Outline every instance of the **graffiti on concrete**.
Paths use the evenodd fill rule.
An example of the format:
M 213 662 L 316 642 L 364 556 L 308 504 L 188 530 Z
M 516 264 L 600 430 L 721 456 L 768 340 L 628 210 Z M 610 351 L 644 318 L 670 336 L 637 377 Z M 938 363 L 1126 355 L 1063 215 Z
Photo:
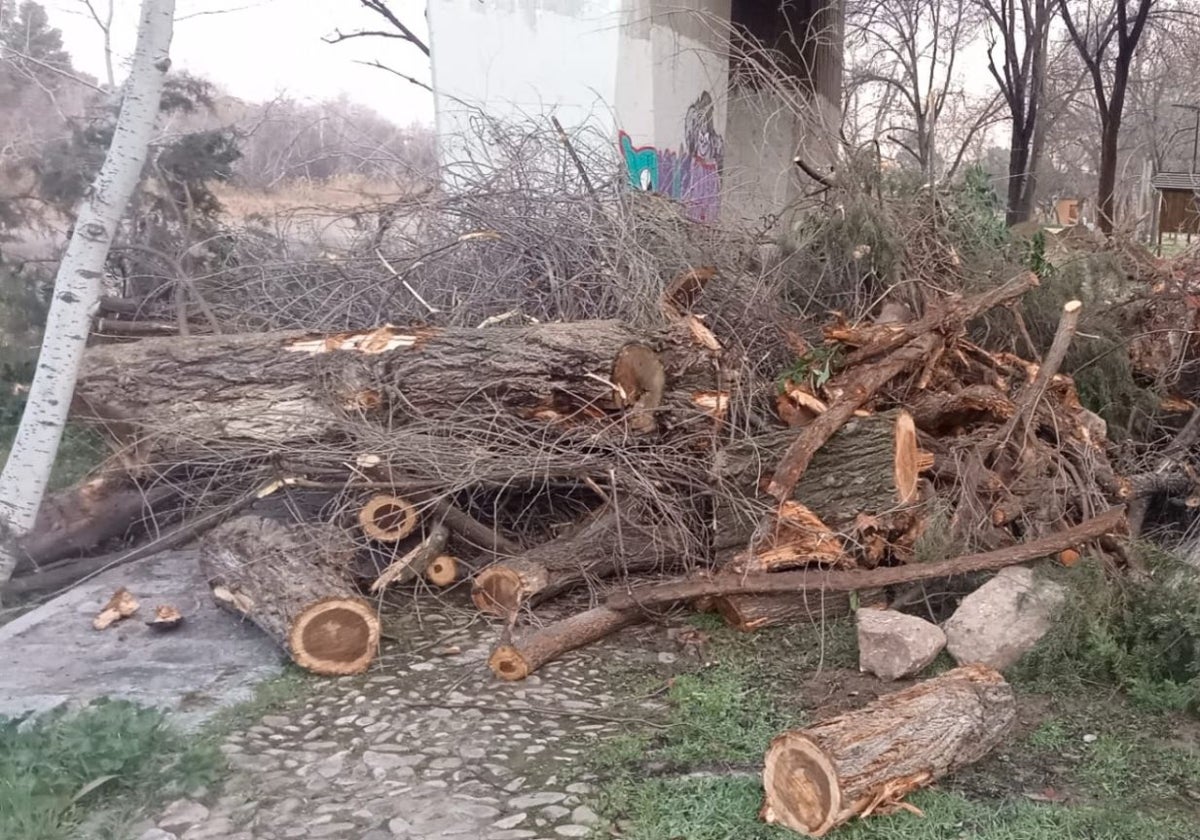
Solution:
M 719 214 L 720 198 L 720 173 L 723 156 L 723 140 L 714 127 L 712 97 L 705 91 L 689 108 L 685 118 L 683 146 L 679 150 L 659 149 L 653 146 L 634 146 L 632 139 L 625 131 L 619 132 L 619 142 L 630 185 L 637 190 L 658 193 L 683 203 L 687 216 L 696 221 L 714 221 Z

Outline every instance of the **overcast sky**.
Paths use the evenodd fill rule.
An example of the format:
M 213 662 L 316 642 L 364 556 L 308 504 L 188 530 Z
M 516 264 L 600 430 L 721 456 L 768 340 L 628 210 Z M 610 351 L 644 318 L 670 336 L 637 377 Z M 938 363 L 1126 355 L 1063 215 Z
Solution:
M 230 94 L 252 101 L 267 100 L 283 92 L 298 100 L 328 100 L 342 95 L 369 106 L 402 126 L 414 122 L 433 123 L 432 96 L 426 91 L 394 75 L 353 62 L 378 60 L 425 82 L 430 78 L 426 57 L 413 46 L 392 39 L 362 38 L 332 46 L 321 39 L 339 28 L 345 33 L 361 28 L 380 29 L 383 21 L 361 8 L 357 0 L 177 0 L 175 32 L 171 52 L 174 66 L 208 78 Z M 105 78 L 102 37 L 82 0 L 42 0 L 53 25 L 62 30 L 65 44 L 78 68 L 100 79 Z M 125 76 L 124 63 L 131 53 L 136 35 L 138 0 L 111 0 L 115 4 L 113 30 L 118 82 Z M 414 31 L 425 38 L 424 0 L 392 0 L 391 6 Z M 103 16 L 110 0 L 92 0 Z

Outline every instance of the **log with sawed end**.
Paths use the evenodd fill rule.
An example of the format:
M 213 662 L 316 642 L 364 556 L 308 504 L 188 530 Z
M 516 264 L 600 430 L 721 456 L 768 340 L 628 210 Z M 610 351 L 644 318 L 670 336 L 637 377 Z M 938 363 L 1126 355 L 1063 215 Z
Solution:
M 645 614 L 637 610 L 621 612 L 600 606 L 536 630 L 515 641 L 498 645 L 489 657 L 489 667 L 500 678 L 510 681 L 522 680 L 547 663 L 570 651 L 597 641 L 619 630 L 647 619 Z
M 979 664 L 960 667 L 899 692 L 885 695 L 863 708 L 776 737 L 766 752 L 763 775 L 765 801 L 760 815 L 766 822 L 779 824 L 807 836 L 820 837 L 848 820 L 903 806 L 903 797 L 966 765 L 979 760 L 1000 743 L 1016 717 L 1013 691 L 997 671 Z
M 201 542 L 200 563 L 218 604 L 249 619 L 282 646 L 299 666 L 324 675 L 344 675 L 365 672 L 377 652 L 381 625 L 374 608 L 356 593 L 349 582 L 347 567 L 353 554 L 353 546 L 345 532 L 332 526 L 293 525 L 258 516 L 242 516 L 214 529 Z

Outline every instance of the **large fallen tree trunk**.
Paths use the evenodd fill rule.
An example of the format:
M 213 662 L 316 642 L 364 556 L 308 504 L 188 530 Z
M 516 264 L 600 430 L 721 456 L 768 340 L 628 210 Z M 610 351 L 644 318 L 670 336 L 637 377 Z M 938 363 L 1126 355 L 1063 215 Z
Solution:
M 472 599 L 476 607 L 485 613 L 501 616 L 512 616 L 524 605 L 533 605 L 588 581 L 638 571 L 648 571 L 661 565 L 663 556 L 672 556 L 678 552 L 660 544 L 655 533 L 629 517 L 619 521 L 619 513 L 607 508 L 573 532 L 533 548 L 519 557 L 493 564 L 480 571 L 473 580 Z
M 401 422 L 411 418 L 436 419 L 500 411 L 538 421 L 611 427 L 613 418 L 627 412 L 643 428 L 648 417 L 660 429 L 710 425 L 727 404 L 710 351 L 698 345 L 686 329 L 636 330 L 616 321 L 588 321 L 509 328 L 394 328 L 326 336 L 292 332 L 146 340 L 93 347 L 86 355 L 76 394 L 76 407 L 84 417 L 100 420 L 121 437 L 142 442 L 141 452 L 203 446 L 214 441 L 272 446 L 300 445 L 335 434 L 346 416 Z M 631 345 L 643 350 L 622 355 Z
M 997 671 L 982 665 L 967 665 L 896 693 L 886 695 L 863 708 L 774 738 L 766 754 L 763 775 L 765 801 L 761 815 L 767 823 L 777 823 L 808 836 L 819 837 L 851 819 L 894 807 L 909 793 L 987 755 L 1007 733 L 1016 715 L 1013 691 Z
M 315 673 L 333 675 L 355 674 L 365 671 L 377 652 L 381 627 L 374 608 L 353 591 L 347 571 L 354 549 L 345 532 L 332 526 L 320 527 L 288 524 L 258 516 L 243 516 L 211 531 L 201 543 L 200 562 L 218 604 L 251 620 L 285 649 L 297 664 Z
M 920 581 L 999 569 L 1045 557 L 1101 537 L 1121 532 L 1125 526 L 1125 507 L 1116 506 L 1075 526 L 1029 542 L 992 551 L 929 563 L 871 569 L 841 571 L 811 570 L 702 577 L 648 585 L 612 595 L 606 601 L 606 605 L 615 610 L 634 610 L 701 598 L 743 594 L 775 594 L 820 591 L 858 591 Z

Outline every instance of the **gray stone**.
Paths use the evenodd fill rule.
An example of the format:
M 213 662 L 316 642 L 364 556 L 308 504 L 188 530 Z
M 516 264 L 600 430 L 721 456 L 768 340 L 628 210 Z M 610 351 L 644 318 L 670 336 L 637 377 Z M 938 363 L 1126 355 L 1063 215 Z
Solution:
M 171 710 L 178 725 L 194 729 L 218 709 L 251 698 L 253 685 L 280 672 L 283 658 L 276 644 L 249 622 L 240 621 L 215 605 L 193 550 L 166 552 L 112 569 L 0 627 L 0 648 L 6 652 L 6 666 L 0 670 L 0 715 L 12 716 L 31 711 L 44 711 L 64 703 L 83 704 L 102 695 Z M 121 585 L 136 595 L 142 605 L 139 614 L 104 631 L 93 630 L 90 619 Z M 147 628 L 143 615 L 161 603 L 178 604 L 185 614 L 185 623 L 174 633 L 158 633 Z
M 589 807 L 585 805 L 581 805 L 574 809 L 572 813 L 572 820 L 574 823 L 591 826 L 596 824 L 600 821 L 600 817 Z
M 550 791 L 545 791 L 512 798 L 509 803 L 511 807 L 521 809 L 531 808 L 558 803 L 566 797 L 565 793 Z
M 885 680 L 894 680 L 917 674 L 931 663 L 946 645 L 946 635 L 939 627 L 920 618 L 891 610 L 859 609 L 856 613 L 860 670 L 874 674 Z
M 500 819 L 493 823 L 493 828 L 504 829 L 511 829 L 516 827 L 527 819 L 527 812 L 522 812 Z
M 235 824 L 227 818 L 215 818 L 192 828 L 182 835 L 181 840 L 226 840 L 231 835 L 235 833 Z
M 541 810 L 541 814 L 548 819 L 552 821 L 557 821 L 571 813 L 570 809 L 557 805 L 552 805 L 546 807 Z
M 184 799 L 178 799 L 169 804 L 157 822 L 158 827 L 168 832 L 178 833 L 201 823 L 208 818 L 210 812 L 208 808 L 201 804 L 192 800 Z
M 964 599 L 956 611 L 944 624 L 948 650 L 959 664 L 981 663 L 1002 671 L 1013 665 L 1043 637 L 1050 628 L 1055 614 L 1065 602 L 1066 594 L 1064 588 L 1050 581 L 1036 578 L 1032 570 L 1024 567 L 1008 567 Z
M 148 829 L 138 836 L 138 840 L 178 840 L 178 836 L 173 833 L 165 831 L 156 827 Z
M 585 837 L 591 833 L 591 828 L 587 826 L 577 825 L 565 825 L 554 828 L 555 833 L 564 837 Z

